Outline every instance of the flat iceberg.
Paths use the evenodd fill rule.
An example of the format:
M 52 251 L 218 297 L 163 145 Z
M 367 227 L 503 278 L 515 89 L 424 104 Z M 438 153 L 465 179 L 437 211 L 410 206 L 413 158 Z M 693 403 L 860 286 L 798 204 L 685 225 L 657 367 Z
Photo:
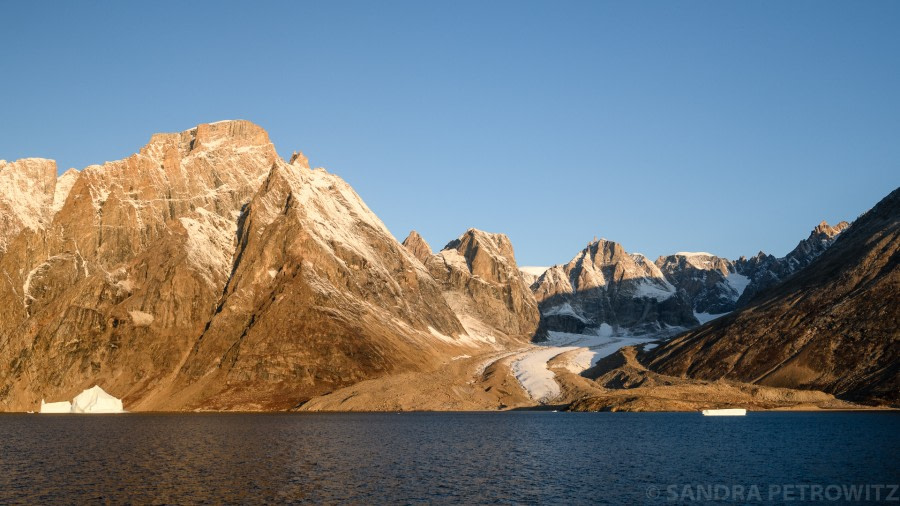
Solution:
M 107 393 L 100 387 L 95 385 L 76 396 L 71 403 L 67 401 L 60 402 L 46 403 L 42 399 L 40 413 L 66 413 L 89 414 L 118 413 L 124 413 L 123 405 L 121 400 Z
M 71 413 L 72 404 L 68 401 L 45 403 L 43 399 L 41 402 L 40 413 Z

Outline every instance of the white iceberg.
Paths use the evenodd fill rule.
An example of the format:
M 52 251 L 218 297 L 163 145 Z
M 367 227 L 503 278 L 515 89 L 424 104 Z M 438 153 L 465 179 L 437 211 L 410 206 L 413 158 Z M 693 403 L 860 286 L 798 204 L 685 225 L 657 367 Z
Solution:
M 73 399 L 72 406 L 72 413 L 124 413 L 122 401 L 106 392 L 97 385 L 84 391 Z
M 114 413 L 124 413 L 123 405 L 121 400 L 107 393 L 100 387 L 95 385 L 76 396 L 71 403 L 67 401 L 60 402 L 46 403 L 42 400 L 40 413 L 66 413 L 89 414 Z
M 39 413 L 71 413 L 72 404 L 68 401 L 45 403 L 42 398 L 40 410 Z

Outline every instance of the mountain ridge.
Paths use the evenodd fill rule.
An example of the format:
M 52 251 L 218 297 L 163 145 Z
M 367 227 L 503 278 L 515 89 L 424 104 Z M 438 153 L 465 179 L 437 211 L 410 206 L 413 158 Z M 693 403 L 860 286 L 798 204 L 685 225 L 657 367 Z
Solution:
M 41 400 L 67 398 L 97 383 L 135 410 L 289 410 L 321 398 L 350 399 L 328 395 L 362 384 L 402 384 L 401 377 L 425 377 L 437 371 L 474 374 L 451 406 L 466 406 L 463 392 L 480 389 L 478 406 L 526 405 L 536 400 L 522 388 L 523 359 L 535 351 L 556 353 L 530 343 L 561 343 L 573 335 L 607 339 L 638 336 L 637 342 L 674 335 L 779 291 L 844 237 L 846 222 L 832 227 L 822 222 L 784 258 L 762 254 L 733 261 L 702 253 L 668 255 L 653 261 L 610 240 L 593 240 L 567 263 L 543 269 L 519 268 L 508 236 L 470 228 L 436 253 L 415 230 L 401 244 L 344 180 L 322 169 L 312 169 L 301 151 L 281 159 L 263 128 L 244 120 L 200 124 L 183 132 L 153 134 L 147 144 L 126 158 L 59 174 L 52 159 L 0 160 L 0 306 L 6 311 L 0 325 L 0 410 L 33 410 Z M 727 315 L 713 322 L 716 328 L 735 319 Z M 365 395 L 390 395 L 371 386 Z M 559 353 L 575 353 L 572 346 L 562 346 Z

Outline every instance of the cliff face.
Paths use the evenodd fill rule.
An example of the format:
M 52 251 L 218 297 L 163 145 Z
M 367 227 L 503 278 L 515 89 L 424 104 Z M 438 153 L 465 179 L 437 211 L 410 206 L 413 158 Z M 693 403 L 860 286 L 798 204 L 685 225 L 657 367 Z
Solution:
M 900 190 L 895 190 L 838 236 L 836 240 L 805 268 L 783 283 L 763 293 L 744 309 L 683 335 L 649 352 L 644 359 L 652 370 L 666 374 L 704 379 L 724 378 L 770 386 L 822 390 L 850 400 L 898 405 L 900 401 L 900 309 L 896 297 L 900 290 Z
M 539 302 L 546 330 L 578 333 L 594 331 L 605 324 L 617 330 L 639 333 L 665 332 L 669 329 L 680 329 L 699 324 L 691 310 L 691 306 L 684 293 L 677 290 L 665 277 L 658 267 L 640 254 L 628 254 L 620 244 L 602 239 L 593 241 L 567 264 L 554 266 L 545 271 L 530 287 Z
M 174 373 L 216 307 L 217 300 L 229 275 L 236 217 L 277 157 L 265 131 L 245 121 L 201 126 L 178 134 L 154 135 L 149 144 L 129 158 L 63 175 L 57 185 L 71 187 L 65 196 L 58 195 L 57 209 L 41 228 L 26 228 L 10 241 L 0 267 L 9 282 L 0 287 L 0 305 L 9 313 L 0 323 L 2 373 L 5 385 L 0 402 L 7 409 L 30 407 L 44 398 L 70 397 L 101 377 L 107 390 L 118 396 L 142 397 Z
M 424 264 L 433 254 L 431 247 L 414 229 L 403 242 L 402 245 L 417 259 Z
M 436 355 L 427 344 L 435 340 L 432 331 L 452 338 L 464 331 L 443 299 L 438 286 L 423 267 L 394 238 L 344 181 L 324 171 L 277 163 L 240 218 L 233 271 L 217 309 L 182 370 L 180 381 L 191 392 L 189 406 L 220 407 L 255 405 L 265 399 L 262 407 L 290 408 L 312 396 L 378 375 L 427 366 Z
M 813 229 L 807 239 L 801 240 L 795 248 L 784 257 L 779 258 L 759 252 L 756 256 L 748 258 L 742 257 L 734 262 L 735 269 L 750 280 L 736 304 L 738 308 L 750 303 L 753 298 L 787 279 L 791 276 L 809 265 L 819 256 L 832 245 L 839 235 L 849 227 L 849 223 L 843 221 L 834 226 L 830 226 L 827 222 L 823 221 Z
M 470 229 L 458 238 L 450 242 L 438 254 L 431 254 L 428 245 L 413 231 L 403 244 L 422 261 L 434 279 L 441 285 L 444 298 L 457 315 L 471 337 L 494 343 L 512 342 L 521 343 L 530 341 L 537 333 L 540 317 L 536 302 L 517 266 L 512 245 L 506 235 L 489 233 L 474 229 Z
M 0 256 L 4 253 L 9 242 L 26 228 L 35 231 L 43 230 L 51 220 L 57 186 L 56 163 L 51 160 L 31 158 L 10 162 L 0 159 Z M 59 198 L 66 198 L 63 190 Z M 64 183 L 60 190 L 66 189 Z
M 738 274 L 733 262 L 707 253 L 676 253 L 676 254 L 658 258 L 656 264 L 671 283 L 679 289 L 684 290 L 696 313 L 719 314 L 728 312 L 733 310 L 748 281 L 746 277 Z
M 244 120 L 202 125 L 179 134 L 156 134 L 140 152 L 128 158 L 55 178 L 55 164 L 47 161 L 3 164 L 4 181 L 16 181 L 16 188 L 34 188 L 36 215 L 25 204 L 11 207 L 27 211 L 4 213 L 6 246 L 0 264 L 6 282 L 0 285 L 0 305 L 6 314 L 0 322 L 1 408 L 32 409 L 42 399 L 67 398 L 97 382 L 133 409 L 254 408 L 254 401 L 232 393 L 236 386 L 272 401 L 260 408 L 288 406 L 324 389 L 401 368 L 424 367 L 442 347 L 454 347 L 463 328 L 443 299 L 439 287 L 415 259 L 404 250 L 342 180 L 321 170 L 309 171 L 301 154 L 289 164 L 278 157 L 264 130 Z M 3 206 L 16 196 L 4 187 Z

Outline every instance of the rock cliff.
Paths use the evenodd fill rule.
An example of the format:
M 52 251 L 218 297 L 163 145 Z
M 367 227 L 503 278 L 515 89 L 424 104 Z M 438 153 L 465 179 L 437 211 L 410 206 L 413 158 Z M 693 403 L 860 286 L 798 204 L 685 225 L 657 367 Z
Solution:
M 859 218 L 843 232 L 807 266 L 785 281 L 758 295 L 747 307 L 679 337 L 649 352 L 644 360 L 651 369 L 664 374 L 709 380 L 721 378 L 769 386 L 822 390 L 853 401 L 898 405 L 900 390 L 900 305 L 897 298 L 900 288 L 900 191 L 895 190 L 871 210 Z M 797 249 L 807 250 L 831 241 L 835 231 L 821 226 L 810 237 L 814 244 L 802 243 Z

